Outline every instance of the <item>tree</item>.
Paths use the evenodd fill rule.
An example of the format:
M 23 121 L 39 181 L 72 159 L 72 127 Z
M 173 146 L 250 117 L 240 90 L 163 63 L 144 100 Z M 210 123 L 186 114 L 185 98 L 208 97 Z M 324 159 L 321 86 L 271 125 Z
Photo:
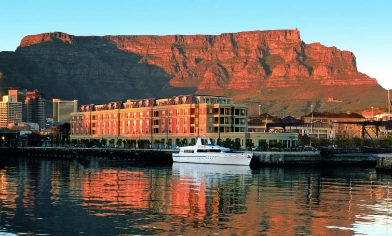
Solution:
M 118 139 L 116 143 L 116 146 L 120 147 L 122 143 L 122 139 Z
M 298 145 L 301 146 L 309 145 L 311 141 L 310 137 L 306 134 L 302 135 L 303 134 L 299 134 L 298 137 Z
M 374 147 L 376 146 L 376 142 L 374 140 L 370 139 L 364 139 L 363 142 L 363 146 Z
M 337 147 L 354 147 L 355 145 L 355 141 L 354 143 L 353 139 L 348 138 L 344 137 L 340 137 L 342 138 L 339 138 L 335 140 L 335 144 L 339 146 Z
M 259 142 L 260 147 L 264 148 L 263 149 L 263 150 L 267 150 L 268 146 L 269 146 L 267 142 L 265 140 L 261 140 L 263 141 Z
M 319 138 L 317 141 L 317 146 L 321 146 L 326 147 L 330 145 L 331 145 L 331 140 L 326 138 Z
M 222 145 L 223 147 L 232 148 L 234 142 L 229 138 L 226 138 L 222 143 Z
M 232 146 L 232 149 L 237 150 L 239 150 L 241 147 L 240 139 L 237 138 L 234 142 Z
M 166 146 L 167 148 L 171 147 L 172 144 L 172 140 L 170 139 L 168 139 L 166 143 Z
M 106 147 L 107 143 L 107 139 L 103 138 L 101 138 L 101 142 L 100 140 L 101 146 Z
M 186 146 L 187 144 L 187 139 L 183 139 L 183 141 L 182 139 L 180 143 L 181 145 L 182 146 Z
M 110 139 L 109 142 L 110 146 L 113 147 L 114 145 L 114 139 Z
M 251 139 L 247 139 L 246 142 L 246 148 L 247 150 L 251 150 L 252 147 L 254 147 L 254 144 L 252 140 Z
M 221 138 L 218 138 L 217 141 L 217 145 L 222 146 L 223 146 L 223 142 Z
M 275 147 L 280 150 L 283 149 L 283 145 L 282 141 L 278 141 L 280 142 L 276 143 Z
M 137 143 L 137 147 L 140 148 L 145 148 L 145 145 L 144 140 L 138 140 Z

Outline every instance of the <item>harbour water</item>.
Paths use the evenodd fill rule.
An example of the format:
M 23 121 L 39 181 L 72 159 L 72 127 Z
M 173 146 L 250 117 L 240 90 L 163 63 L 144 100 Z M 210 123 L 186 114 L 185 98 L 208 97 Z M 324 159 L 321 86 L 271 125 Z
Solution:
M 392 235 L 391 191 L 392 175 L 388 173 L 377 173 L 374 166 L 346 167 L 263 167 L 253 170 L 246 166 L 235 166 L 180 164 L 164 165 L 160 166 L 132 165 L 123 161 L 113 161 L 94 159 L 84 161 L 72 160 L 53 160 L 36 158 L 0 156 L 0 235 L 342 235 Z

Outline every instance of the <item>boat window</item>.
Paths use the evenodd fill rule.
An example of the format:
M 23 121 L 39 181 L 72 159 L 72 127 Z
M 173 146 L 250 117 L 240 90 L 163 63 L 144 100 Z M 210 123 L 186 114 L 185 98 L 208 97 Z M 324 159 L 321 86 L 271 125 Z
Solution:
M 214 152 L 218 153 L 222 151 L 218 149 L 210 149 L 212 150 L 208 150 L 208 152 Z
M 218 153 L 222 151 L 218 149 L 217 149 L 199 149 L 196 151 L 200 153 L 201 152 L 209 152 Z
M 184 150 L 184 153 L 194 153 L 194 150 Z

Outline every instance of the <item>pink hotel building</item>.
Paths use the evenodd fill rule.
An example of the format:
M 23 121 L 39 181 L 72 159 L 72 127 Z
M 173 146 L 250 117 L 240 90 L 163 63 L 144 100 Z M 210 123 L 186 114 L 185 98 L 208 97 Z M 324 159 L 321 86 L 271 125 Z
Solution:
M 153 145 L 157 143 L 168 144 L 193 143 L 198 136 L 204 135 L 214 139 L 224 139 L 228 138 L 241 140 L 241 147 L 245 145 L 245 136 L 247 132 L 247 106 L 240 104 L 234 104 L 232 98 L 220 96 L 212 96 L 191 94 L 185 95 L 175 96 L 171 98 L 159 99 L 154 98 L 135 100 L 128 100 L 125 102 L 110 102 L 106 104 L 98 105 L 84 105 L 80 106 L 77 112 L 71 113 L 70 118 L 70 139 L 100 139 L 102 138 L 115 141 L 120 140 L 125 140 L 142 141 L 144 147 L 147 147 L 149 142 Z

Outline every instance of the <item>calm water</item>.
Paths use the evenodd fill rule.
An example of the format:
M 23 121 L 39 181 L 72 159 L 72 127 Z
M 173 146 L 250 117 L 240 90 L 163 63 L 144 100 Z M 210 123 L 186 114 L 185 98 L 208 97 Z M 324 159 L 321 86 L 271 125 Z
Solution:
M 249 167 L 212 165 L 178 164 L 158 167 L 134 166 L 121 162 L 111 162 L 99 160 L 89 160 L 82 163 L 78 161 L 56 161 L 9 157 L 0 157 L 0 235 L 251 235 L 392 235 L 391 191 L 392 179 L 390 174 L 376 174 L 374 167 L 293 168 L 261 168 L 253 171 Z

